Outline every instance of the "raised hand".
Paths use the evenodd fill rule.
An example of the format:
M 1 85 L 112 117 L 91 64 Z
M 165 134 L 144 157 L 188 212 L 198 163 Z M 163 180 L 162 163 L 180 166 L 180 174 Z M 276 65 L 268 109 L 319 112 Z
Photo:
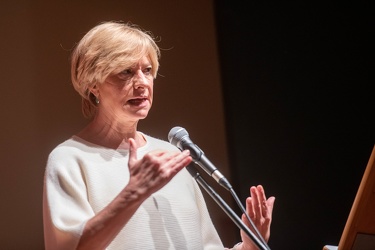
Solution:
M 159 151 L 153 151 L 148 153 L 141 159 L 137 160 L 137 148 L 134 140 L 129 138 L 129 159 L 128 163 L 130 174 L 130 178 L 128 187 L 135 187 L 138 195 L 145 196 L 142 198 L 146 198 L 150 195 L 158 190 L 169 182 L 179 171 L 190 163 L 192 159 L 188 150 L 182 152 L 176 151 L 177 152 Z
M 260 184 L 257 187 L 253 186 L 250 189 L 250 196 L 246 200 L 246 211 L 250 218 L 254 223 L 259 232 L 265 240 L 267 242 L 270 236 L 270 227 L 272 219 L 272 213 L 275 199 L 276 198 L 272 196 L 267 199 L 263 188 Z M 237 249 L 247 250 L 258 249 L 253 242 L 247 235 L 247 234 L 241 231 L 241 237 L 243 242 Z M 242 217 L 243 222 L 251 229 L 250 223 L 249 223 L 245 214 L 243 214 Z

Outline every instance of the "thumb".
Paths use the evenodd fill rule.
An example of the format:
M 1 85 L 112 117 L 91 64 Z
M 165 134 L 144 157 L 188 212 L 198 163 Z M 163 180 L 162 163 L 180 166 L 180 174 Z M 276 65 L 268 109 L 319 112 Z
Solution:
M 270 196 L 266 202 L 271 214 L 272 214 L 273 209 L 275 201 L 276 198 L 273 196 L 271 196 L 271 198 Z
M 130 138 L 128 139 L 129 147 L 129 157 L 128 164 L 130 165 L 136 162 L 137 160 L 137 147 L 134 139 Z

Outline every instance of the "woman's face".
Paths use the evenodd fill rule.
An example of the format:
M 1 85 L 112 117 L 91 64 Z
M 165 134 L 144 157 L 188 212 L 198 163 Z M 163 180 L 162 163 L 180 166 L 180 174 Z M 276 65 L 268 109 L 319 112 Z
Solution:
M 98 87 L 94 89 L 95 95 L 99 98 L 100 102 L 98 106 L 98 115 L 103 115 L 111 121 L 126 122 L 136 122 L 140 119 L 144 119 L 147 115 L 152 105 L 153 95 L 153 81 L 151 61 L 145 55 L 141 60 L 129 68 L 124 70 L 117 74 L 113 74 L 109 75 L 103 84 L 98 85 Z

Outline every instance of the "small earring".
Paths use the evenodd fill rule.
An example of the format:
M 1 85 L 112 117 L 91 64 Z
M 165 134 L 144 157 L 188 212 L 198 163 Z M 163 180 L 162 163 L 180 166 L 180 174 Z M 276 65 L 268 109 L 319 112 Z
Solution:
M 101 102 L 100 101 L 98 97 L 95 97 L 95 102 L 97 105 Z

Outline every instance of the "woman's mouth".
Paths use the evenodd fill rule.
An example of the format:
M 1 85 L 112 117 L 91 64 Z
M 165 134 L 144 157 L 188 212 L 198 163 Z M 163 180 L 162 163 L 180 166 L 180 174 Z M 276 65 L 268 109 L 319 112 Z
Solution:
M 134 106 L 140 106 L 145 103 L 146 103 L 148 99 L 146 98 L 138 98 L 134 99 L 131 99 L 127 102 L 130 104 Z

